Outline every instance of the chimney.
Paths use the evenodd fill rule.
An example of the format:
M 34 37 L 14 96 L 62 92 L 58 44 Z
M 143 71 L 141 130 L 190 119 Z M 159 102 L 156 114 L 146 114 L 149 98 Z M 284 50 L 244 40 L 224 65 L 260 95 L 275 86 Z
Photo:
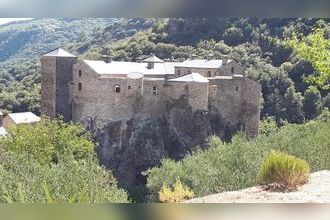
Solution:
M 148 62 L 147 65 L 148 70 L 149 69 L 153 69 L 154 67 L 154 62 Z
M 227 64 L 228 61 L 228 57 L 224 55 L 222 59 L 222 61 L 223 65 Z
M 208 54 L 208 60 L 210 60 L 214 59 L 214 55 L 212 54 Z
M 102 55 L 102 60 L 106 63 L 111 63 L 112 61 L 112 57 L 108 55 Z

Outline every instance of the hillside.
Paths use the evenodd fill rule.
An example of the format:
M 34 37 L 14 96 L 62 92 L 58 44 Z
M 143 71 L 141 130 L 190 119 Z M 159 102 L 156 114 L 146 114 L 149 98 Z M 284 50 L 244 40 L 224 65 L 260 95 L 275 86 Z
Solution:
M 152 19 L 128 19 L 106 18 L 95 18 L 77 19 L 65 18 L 61 19 L 57 18 L 44 18 L 25 21 L 19 21 L 0 26 L 0 109 L 4 111 L 10 111 L 14 112 L 25 111 L 32 111 L 39 115 L 39 98 L 40 88 L 39 59 L 41 55 L 55 48 L 60 47 L 64 48 L 75 54 L 83 54 L 86 50 L 101 44 L 105 41 L 109 42 L 134 35 L 138 31 L 150 28 L 153 23 Z M 108 33 L 105 37 L 104 33 Z

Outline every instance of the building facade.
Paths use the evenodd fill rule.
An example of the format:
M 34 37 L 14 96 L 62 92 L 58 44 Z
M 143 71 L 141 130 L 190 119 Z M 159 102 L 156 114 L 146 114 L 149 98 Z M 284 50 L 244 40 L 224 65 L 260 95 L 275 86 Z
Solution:
M 135 117 L 158 117 L 166 113 L 169 103 L 183 96 L 187 98 L 192 109 L 213 112 L 222 116 L 227 124 L 241 124 L 248 136 L 254 136 L 258 134 L 258 127 L 260 115 L 260 108 L 261 88 L 260 84 L 246 77 L 243 68 L 233 60 L 219 60 L 213 59 L 199 60 L 195 59 L 182 62 L 165 62 L 154 56 L 140 62 L 133 62 L 113 61 L 108 57 L 104 57 L 104 60 L 83 60 L 61 49 L 58 49 L 42 56 L 41 61 L 42 84 L 41 93 L 41 108 L 42 114 L 51 117 L 62 115 L 65 121 L 82 122 L 89 118 L 94 118 L 103 123 Z

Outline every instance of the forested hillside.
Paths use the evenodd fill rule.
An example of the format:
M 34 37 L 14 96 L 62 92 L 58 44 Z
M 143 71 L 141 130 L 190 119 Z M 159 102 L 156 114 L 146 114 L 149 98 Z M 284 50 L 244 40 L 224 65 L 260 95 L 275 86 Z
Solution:
M 324 107 L 329 107 L 330 103 L 329 91 L 319 88 L 312 88 L 303 78 L 315 73 L 311 64 L 295 55 L 291 49 L 285 46 L 285 40 L 291 37 L 294 33 L 309 34 L 317 27 L 323 27 L 327 37 L 330 32 L 329 20 L 315 19 L 221 19 L 217 18 L 207 19 L 192 19 L 120 19 L 115 21 L 98 19 L 50 19 L 30 21 L 0 28 L 0 36 L 8 43 L 1 43 L 0 50 L 0 59 L 7 59 L 1 62 L 0 101 L 0 109 L 11 111 L 31 110 L 38 113 L 39 107 L 40 76 L 38 70 L 39 66 L 38 59 L 41 54 L 52 48 L 60 46 L 76 54 L 82 54 L 85 58 L 98 59 L 103 53 L 113 56 L 115 60 L 133 60 L 146 57 L 152 53 L 163 59 L 180 60 L 188 59 L 193 53 L 203 59 L 211 53 L 217 58 L 228 57 L 237 61 L 244 66 L 249 77 L 259 81 L 262 85 L 263 95 L 263 101 L 262 118 L 273 116 L 279 124 L 286 120 L 292 123 L 302 123 L 317 116 Z M 42 27 L 44 35 L 32 34 L 36 32 L 36 26 Z M 36 47 L 34 42 L 42 42 Z M 4 52 L 7 47 L 11 48 L 8 52 Z M 15 46 L 10 46 L 12 42 L 16 42 Z
M 108 18 L 74 19 L 37 19 L 12 23 L 0 26 L 0 109 L 6 111 L 18 112 L 23 111 L 32 111 L 39 114 L 40 85 L 39 60 L 41 55 L 58 47 L 64 48 L 74 53 L 79 54 L 84 53 L 87 48 L 94 47 L 113 40 L 120 39 L 131 36 L 142 29 L 150 28 L 154 20 L 138 19 L 120 19 Z

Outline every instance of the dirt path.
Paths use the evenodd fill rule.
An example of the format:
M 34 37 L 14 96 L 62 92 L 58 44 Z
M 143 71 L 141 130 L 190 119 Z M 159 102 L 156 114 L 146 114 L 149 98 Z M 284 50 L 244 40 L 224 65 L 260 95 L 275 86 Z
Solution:
M 308 183 L 300 187 L 299 187 L 297 191 L 284 193 L 278 192 L 272 192 L 266 191 L 260 186 L 253 187 L 236 191 L 227 192 L 216 194 L 194 199 L 187 201 L 189 203 L 330 203 L 330 170 L 325 170 L 323 171 L 315 172 L 310 175 L 310 179 Z

